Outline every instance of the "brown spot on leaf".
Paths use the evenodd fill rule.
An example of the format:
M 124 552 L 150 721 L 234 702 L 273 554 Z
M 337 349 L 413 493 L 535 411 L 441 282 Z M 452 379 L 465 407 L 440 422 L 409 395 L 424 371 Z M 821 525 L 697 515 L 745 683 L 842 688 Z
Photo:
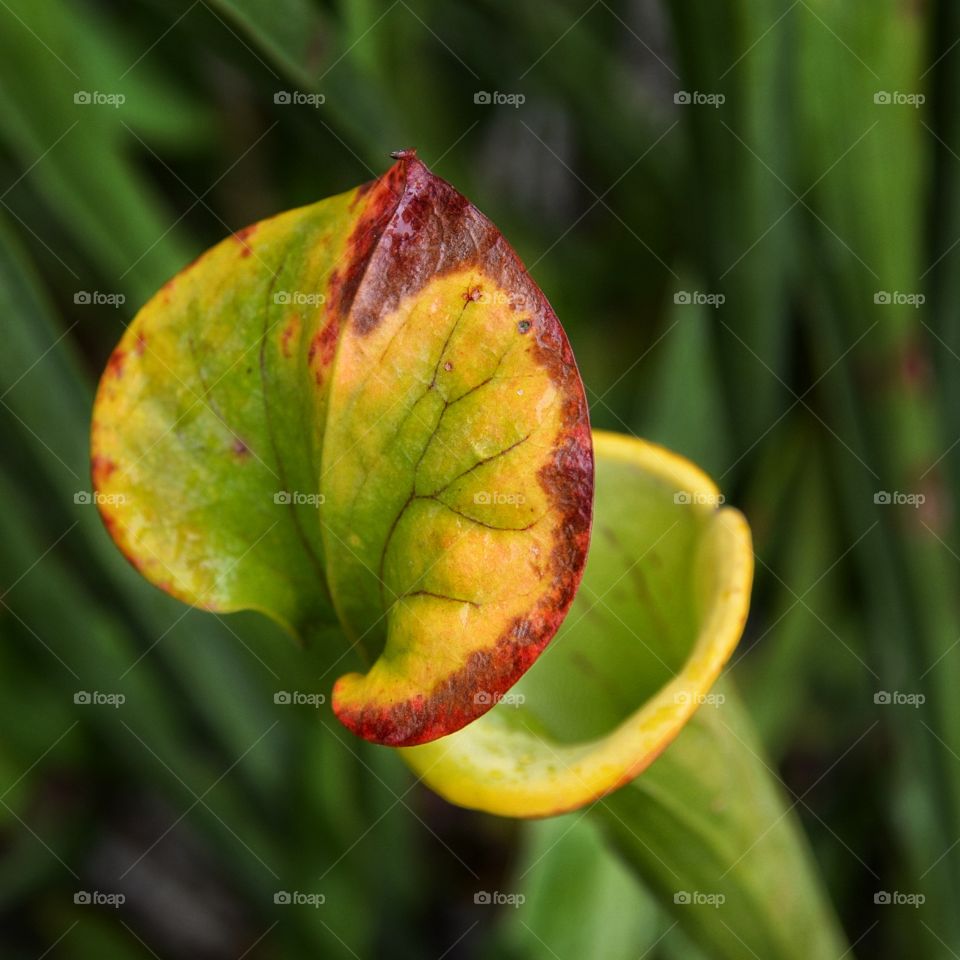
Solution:
M 116 517 L 113 512 L 106 509 L 102 505 L 98 504 L 101 520 L 113 540 L 119 543 L 118 536 L 118 531 L 119 525 Z M 123 551 L 125 557 L 138 571 L 142 568 L 139 560 L 135 560 L 125 551 Z
M 325 326 L 315 334 L 308 352 L 308 366 L 313 371 L 316 383 L 320 385 L 323 381 L 325 370 L 332 362 L 335 355 L 338 341 L 340 324 L 338 316 L 331 316 Z
M 336 318 L 339 327 L 339 320 L 349 312 L 361 282 L 369 265 L 371 256 L 395 210 L 403 193 L 406 174 L 404 162 L 397 161 L 383 176 L 362 188 L 353 202 L 363 199 L 364 207 L 352 232 L 346 243 L 341 267 L 334 271 L 330 278 L 326 299 L 326 310 L 328 318 Z
M 293 313 L 281 330 L 280 335 L 280 343 L 281 351 L 284 357 L 289 359 L 292 355 L 292 346 L 291 342 L 295 336 L 299 334 L 300 326 L 300 317 L 299 313 Z
M 101 490 L 105 483 L 117 468 L 115 463 L 107 457 L 97 454 L 91 458 L 91 476 L 94 489 Z
M 252 252 L 252 246 L 247 242 L 249 237 L 257 230 L 258 224 L 252 224 L 237 231 L 233 234 L 233 238 L 242 245 L 241 256 L 248 257 Z
M 113 377 L 120 378 L 123 374 L 124 363 L 126 356 L 126 352 L 118 347 L 114 350 L 109 359 L 107 365 L 107 370 Z
M 432 175 L 411 151 L 401 151 L 397 162 L 386 175 L 391 176 L 393 207 L 381 228 L 377 241 L 369 246 L 368 261 L 355 288 L 351 313 L 351 329 L 361 336 L 368 334 L 404 299 L 415 294 L 436 277 L 477 261 L 480 255 L 494 244 L 499 233 L 465 198 L 444 181 Z

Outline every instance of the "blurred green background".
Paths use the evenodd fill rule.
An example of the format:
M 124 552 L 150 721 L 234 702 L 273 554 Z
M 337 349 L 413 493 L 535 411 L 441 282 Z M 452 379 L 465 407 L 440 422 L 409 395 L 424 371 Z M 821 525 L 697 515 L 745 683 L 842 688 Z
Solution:
M 89 503 L 87 436 L 93 384 L 124 326 L 159 284 L 223 235 L 270 214 L 345 190 L 386 170 L 389 151 L 409 146 L 497 223 L 552 302 L 575 347 L 596 425 L 658 440 L 708 469 L 753 524 L 758 571 L 751 620 L 731 669 L 813 850 L 855 956 L 881 958 L 960 956 L 960 744 L 957 489 L 960 458 L 960 7 L 950 0 L 546 0 L 510 3 L 427 0 L 127 0 L 0 0 L 0 628 L 0 949 L 5 957 L 212 958 L 705 958 L 579 815 L 525 825 L 455 810 L 417 784 L 395 754 L 354 740 L 323 708 L 273 702 L 277 691 L 307 690 L 320 671 L 258 617 L 197 614 L 149 587 L 122 562 Z M 522 908 L 475 905 L 479 889 L 523 892 Z M 324 906 L 275 903 L 279 891 L 324 894 Z M 926 898 L 921 906 L 882 902 L 882 893 Z

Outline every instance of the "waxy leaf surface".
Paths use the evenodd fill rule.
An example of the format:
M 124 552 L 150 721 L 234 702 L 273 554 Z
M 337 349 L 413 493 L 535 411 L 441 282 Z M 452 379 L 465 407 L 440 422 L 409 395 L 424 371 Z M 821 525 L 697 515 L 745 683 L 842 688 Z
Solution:
M 593 542 L 580 593 L 554 643 L 502 703 L 468 728 L 442 740 L 403 751 L 407 760 L 432 788 L 453 802 L 507 816 L 547 816 L 582 807 L 631 780 L 654 761 L 696 712 L 740 638 L 747 615 L 753 567 L 749 528 L 740 512 L 724 506 L 715 484 L 691 463 L 655 445 L 598 430 L 594 436 L 597 458 L 597 498 Z
M 597 464 L 594 539 L 581 588 L 567 620 L 545 654 L 495 708 L 470 726 L 444 739 L 401 751 L 425 784 L 455 803 L 501 815 L 538 818 L 584 807 L 602 827 L 612 848 L 636 872 L 674 918 L 714 956 L 728 960 L 835 960 L 844 953 L 843 937 L 820 889 L 797 823 L 778 789 L 735 690 L 718 676 L 739 641 L 747 615 L 753 571 L 750 531 L 741 513 L 726 506 L 714 483 L 685 459 L 641 440 L 597 431 L 594 436 Z
M 561 624 L 579 584 L 589 540 L 593 478 L 592 448 L 583 389 L 568 343 L 550 306 L 497 229 L 458 193 L 405 151 L 382 179 L 347 193 L 264 221 L 225 239 L 167 284 L 136 316 L 111 358 L 98 389 L 92 436 L 94 484 L 103 518 L 122 551 L 147 578 L 183 601 L 217 611 L 259 609 L 308 641 L 336 624 L 342 632 L 343 675 L 333 687 L 333 710 L 350 729 L 371 741 L 408 746 L 451 733 L 487 711 L 535 660 Z

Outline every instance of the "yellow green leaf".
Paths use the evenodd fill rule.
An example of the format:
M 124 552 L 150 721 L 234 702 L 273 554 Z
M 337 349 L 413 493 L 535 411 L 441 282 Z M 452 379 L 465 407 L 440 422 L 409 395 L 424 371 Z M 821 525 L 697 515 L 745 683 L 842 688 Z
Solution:
M 342 632 L 343 677 L 334 685 L 333 710 L 351 730 L 377 743 L 416 744 L 450 733 L 481 714 L 524 673 L 552 638 L 573 600 L 586 558 L 592 505 L 592 451 L 583 389 L 568 343 L 553 311 L 499 231 L 450 185 L 435 177 L 407 151 L 374 184 L 265 220 L 222 241 L 173 279 L 138 313 L 109 361 L 98 391 L 92 434 L 94 484 L 103 517 L 121 550 L 149 580 L 188 603 L 221 612 L 258 609 L 306 640 L 335 624 Z

